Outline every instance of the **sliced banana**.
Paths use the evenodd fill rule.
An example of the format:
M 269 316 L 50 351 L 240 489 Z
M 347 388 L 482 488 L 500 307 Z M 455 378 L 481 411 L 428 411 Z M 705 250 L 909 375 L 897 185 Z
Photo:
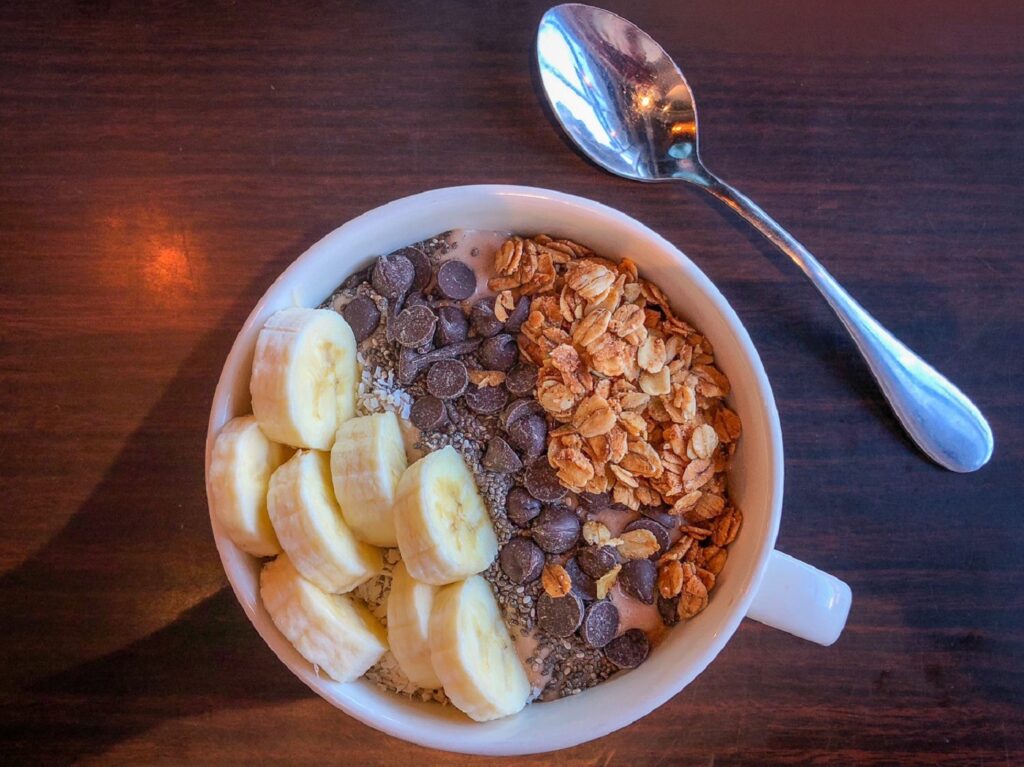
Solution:
M 395 413 L 385 412 L 350 419 L 340 426 L 331 453 L 331 469 L 334 491 L 345 521 L 359 539 L 377 546 L 393 548 L 397 543 L 392 509 L 397 485 L 408 464 L 401 429 Z
M 328 453 L 301 450 L 274 472 L 269 482 L 268 509 L 270 518 L 282 547 L 301 575 L 327 593 L 343 593 L 349 591 L 381 571 L 382 561 L 379 549 L 358 541 L 343 520 L 331 487 Z
M 411 682 L 424 689 L 441 688 L 441 682 L 433 668 L 429 642 L 429 628 L 432 609 L 438 587 L 418 582 L 410 576 L 404 563 L 399 562 L 394 568 L 387 605 L 387 629 L 390 648 L 402 670 Z
M 385 630 L 362 603 L 347 595 L 327 594 L 301 576 L 287 556 L 282 554 L 263 568 L 260 578 L 260 591 L 263 602 L 275 625 L 305 659 L 339 682 L 349 682 L 359 677 L 381 658 L 388 648 Z
M 448 584 L 484 570 L 491 564 L 497 554 L 497 541 L 489 515 L 479 494 L 472 474 L 459 454 L 449 445 L 429 454 L 413 464 L 403 473 L 397 488 L 394 509 L 394 519 L 399 549 L 409 572 L 416 580 L 433 585 Z
M 489 585 L 481 576 L 472 576 L 464 581 L 441 588 L 435 598 L 430 623 L 429 638 L 433 668 L 443 684 L 445 693 L 456 706 L 476 721 L 487 721 L 516 713 L 526 705 L 531 692 L 530 684 Z
M 357 379 L 356 341 L 351 329 L 342 317 L 333 311 L 302 308 L 281 310 L 270 317 L 258 335 L 250 383 L 253 411 L 265 434 L 271 439 L 291 446 L 327 450 L 332 446 L 338 426 L 354 414 Z
M 268 440 L 259 427 L 254 415 L 234 418 L 222 429 L 215 440 L 211 456 L 209 483 L 210 500 L 214 513 L 230 539 L 243 550 L 256 556 L 273 556 L 282 550 L 270 520 L 267 509 L 267 492 L 271 474 L 290 456 L 291 450 L 282 445 Z

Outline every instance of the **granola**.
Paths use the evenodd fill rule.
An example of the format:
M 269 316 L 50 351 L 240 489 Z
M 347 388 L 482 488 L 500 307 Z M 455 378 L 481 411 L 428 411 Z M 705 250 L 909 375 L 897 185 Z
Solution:
M 716 367 L 713 346 L 705 336 L 676 314 L 661 288 L 641 276 L 633 260 L 610 261 L 577 242 L 540 235 L 531 238 L 509 237 L 499 250 L 489 288 L 498 293 L 497 304 L 507 312 L 525 295 L 533 303 L 516 339 L 522 355 L 538 367 L 535 397 L 549 419 L 549 434 L 545 457 L 559 482 L 574 495 L 609 496 L 612 505 L 635 512 L 661 508 L 674 519 L 671 544 L 663 545 L 648 529 L 636 529 L 614 537 L 603 523 L 589 518 L 583 525 L 582 538 L 592 548 L 612 547 L 621 562 L 657 557 L 657 590 L 666 599 L 678 598 L 678 618 L 691 618 L 704 608 L 743 520 L 727 493 L 727 472 L 742 431 L 740 419 L 724 400 L 732 390 L 728 378 Z M 594 578 L 598 599 L 606 596 L 619 576 L 621 563 Z

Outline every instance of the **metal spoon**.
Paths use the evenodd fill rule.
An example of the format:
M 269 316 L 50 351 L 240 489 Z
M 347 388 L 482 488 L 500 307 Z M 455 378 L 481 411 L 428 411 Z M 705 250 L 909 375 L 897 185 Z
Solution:
M 702 164 L 698 152 L 696 108 L 691 91 L 678 67 L 657 43 L 636 26 L 611 12 L 581 4 L 564 4 L 549 9 L 538 28 L 537 49 L 540 72 L 546 96 L 561 126 L 590 159 L 614 174 L 637 181 L 685 181 L 701 187 L 738 213 L 795 262 L 823 295 L 851 335 L 904 428 L 924 452 L 943 467 L 958 472 L 974 471 L 987 463 L 993 451 L 993 436 L 984 416 L 962 392 L 886 330 L 840 286 L 811 253 L 746 196 L 713 175 Z

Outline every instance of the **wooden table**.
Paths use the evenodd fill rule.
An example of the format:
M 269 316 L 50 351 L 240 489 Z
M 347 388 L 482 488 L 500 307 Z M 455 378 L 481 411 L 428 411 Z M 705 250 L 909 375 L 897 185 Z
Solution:
M 739 220 L 694 190 L 632 184 L 600 172 L 571 151 L 539 105 L 530 47 L 543 2 L 215 3 L 108 2 L 6 3 L 0 11 L 0 474 L 0 758 L 6 763 L 479 764 L 481 760 L 432 752 L 380 735 L 321 702 L 280 664 L 252 629 L 228 588 L 210 536 L 203 480 L 203 445 L 209 404 L 220 366 L 242 321 L 274 276 L 313 241 L 349 218 L 391 199 L 433 187 L 479 182 L 527 183 L 589 196 L 638 217 L 688 253 L 731 299 L 760 350 L 775 389 L 785 434 L 787 486 L 780 547 L 849 581 L 856 598 L 845 635 L 827 650 L 747 621 L 713 666 L 674 700 L 628 729 L 564 753 L 518 760 L 516 764 L 999 764 L 1024 764 L 1024 423 L 1024 259 L 1024 54 L 1019 3 L 820 2 L 608 2 L 656 36 L 683 65 L 700 102 L 706 162 L 789 226 L 882 321 L 971 395 L 993 423 L 997 448 L 991 465 L 971 476 L 950 475 L 924 460 L 903 436 L 846 335 L 799 273 Z

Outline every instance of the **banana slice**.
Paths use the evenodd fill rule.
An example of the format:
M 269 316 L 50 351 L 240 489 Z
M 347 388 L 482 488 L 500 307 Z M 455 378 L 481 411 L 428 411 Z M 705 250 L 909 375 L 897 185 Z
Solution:
M 445 585 L 482 571 L 490 565 L 497 553 L 497 541 L 489 515 L 479 494 L 473 477 L 460 455 L 449 445 L 413 463 L 403 474 L 397 487 L 394 509 L 394 519 L 399 549 L 409 572 L 417 581 L 433 585 Z
M 326 594 L 301 576 L 287 556 L 283 554 L 263 568 L 260 578 L 260 591 L 263 602 L 275 625 L 305 659 L 339 682 L 347 682 L 358 678 L 383 656 L 387 649 L 386 631 L 363 604 L 347 595 Z
M 281 310 L 269 318 L 258 337 L 250 383 L 253 411 L 264 433 L 272 440 L 297 447 L 329 450 L 333 443 L 338 426 L 354 414 L 357 378 L 356 342 L 352 330 L 342 317 L 333 311 L 301 308 Z
M 441 682 L 433 668 L 429 642 L 429 628 L 432 609 L 438 587 L 418 582 L 410 576 L 404 563 L 400 562 L 394 568 L 387 605 L 387 623 L 388 639 L 392 652 L 402 670 L 411 682 L 424 689 L 441 688 Z
M 282 547 L 302 575 L 326 593 L 343 593 L 349 591 L 378 573 L 383 565 L 379 549 L 357 540 L 342 518 L 331 487 L 328 455 L 322 452 L 301 450 L 274 472 L 269 482 L 268 509 L 270 518 Z
M 433 668 L 443 684 L 445 693 L 458 708 L 477 721 L 487 721 L 516 713 L 526 705 L 531 691 L 531 687 L 490 587 L 481 576 L 472 576 L 464 581 L 441 588 L 435 598 L 430 622 L 429 637 Z
M 407 467 L 406 453 L 399 421 L 394 413 L 388 412 L 349 419 L 340 426 L 331 453 L 331 469 L 334 491 L 345 520 L 358 539 L 377 546 L 393 548 L 397 545 L 392 509 L 398 481 Z
M 233 418 L 219 433 L 214 443 L 211 458 L 209 484 L 210 501 L 215 515 L 232 541 L 244 551 L 259 557 L 272 556 L 282 551 L 272 525 L 267 510 L 267 493 L 270 476 L 288 457 L 291 451 L 282 445 L 269 441 L 260 429 L 254 415 Z

